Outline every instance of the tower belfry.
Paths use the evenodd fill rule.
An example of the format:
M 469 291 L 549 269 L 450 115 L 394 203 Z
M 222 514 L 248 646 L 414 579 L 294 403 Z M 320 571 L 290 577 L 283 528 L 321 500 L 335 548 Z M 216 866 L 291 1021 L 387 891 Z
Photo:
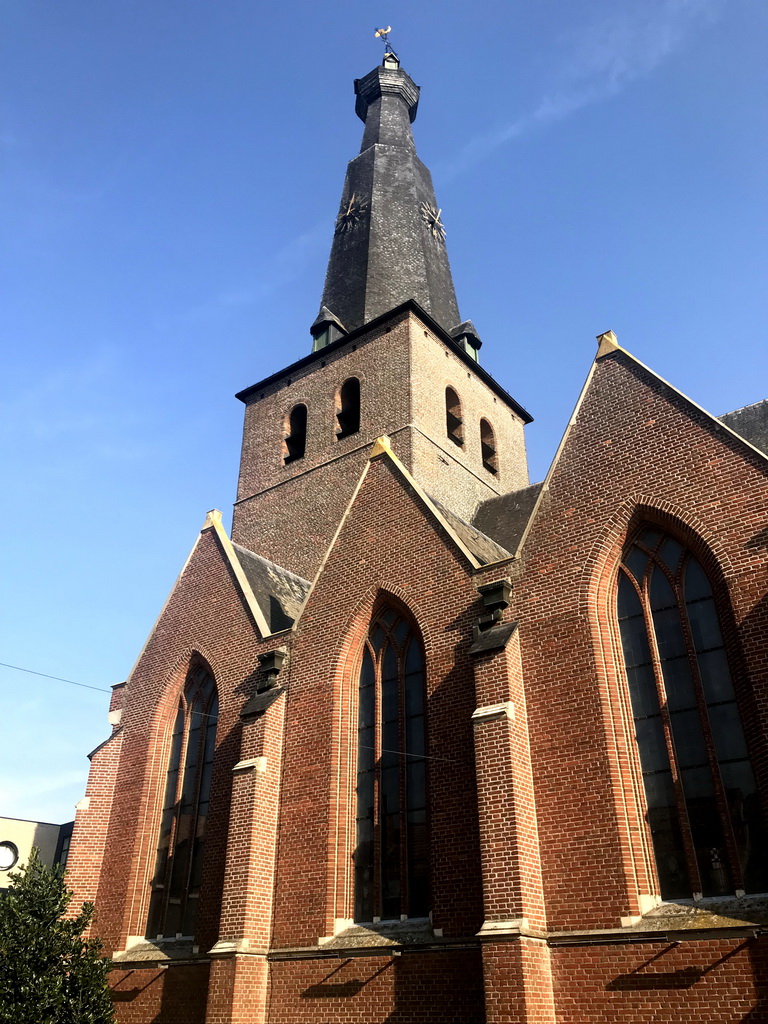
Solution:
M 313 577 L 341 519 L 377 438 L 387 435 L 404 466 L 435 500 L 468 521 L 482 502 L 528 484 L 523 428 L 531 416 L 478 364 L 479 339 L 471 320 L 461 321 L 446 249 L 446 230 L 427 167 L 417 157 L 411 126 L 417 111 L 420 92 L 385 39 L 389 28 L 379 31 L 386 44 L 383 63 L 354 83 L 356 113 L 365 124 L 360 152 L 348 165 L 334 232 L 320 309 L 309 330 L 314 341 L 311 354 L 239 393 L 247 407 L 238 492 L 233 521 L 233 541 L 308 579 Z
M 357 114 L 365 124 L 360 152 L 348 165 L 335 228 L 321 305 L 322 315 L 312 328 L 316 350 L 339 337 L 342 332 L 351 332 L 412 298 L 447 332 L 452 332 L 461 322 L 447 254 L 442 212 L 436 200 L 430 172 L 417 156 L 411 126 L 417 114 L 420 89 L 400 66 L 398 56 L 388 47 L 381 65 L 354 83 Z M 337 322 L 335 328 L 328 330 L 330 316 Z

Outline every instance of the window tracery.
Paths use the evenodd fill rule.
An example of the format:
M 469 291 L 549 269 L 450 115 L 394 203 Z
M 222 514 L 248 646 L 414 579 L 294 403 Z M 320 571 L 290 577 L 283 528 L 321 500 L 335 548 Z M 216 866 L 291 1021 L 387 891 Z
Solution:
M 179 935 L 194 936 L 202 876 L 203 851 L 210 796 L 218 710 L 218 700 L 213 678 L 204 666 L 198 664 L 189 671 L 178 705 L 173 729 L 153 879 L 147 930 L 148 938 L 173 938 Z
M 357 789 L 354 916 L 357 921 L 398 920 L 404 917 L 426 917 L 430 911 L 426 763 L 424 659 L 420 640 L 410 622 L 392 607 L 384 607 L 372 623 L 364 647 L 359 677 L 357 745 Z
M 715 897 L 736 891 L 763 892 L 768 888 L 768 847 L 760 803 L 740 715 L 715 600 L 709 579 L 692 552 L 670 535 L 650 526 L 640 532 L 625 552 L 618 575 L 617 612 L 651 834 L 662 898 L 673 899 L 699 894 Z

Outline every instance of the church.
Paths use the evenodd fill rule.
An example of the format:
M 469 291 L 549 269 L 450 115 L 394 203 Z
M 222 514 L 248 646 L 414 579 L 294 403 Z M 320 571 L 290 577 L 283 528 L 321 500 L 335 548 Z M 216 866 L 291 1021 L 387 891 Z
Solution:
M 307 356 L 237 394 L 245 409 L 242 454 L 231 536 L 217 510 L 210 511 L 129 679 L 112 690 L 109 737 L 93 752 L 86 796 L 78 805 L 66 876 L 78 900 L 94 900 L 120 1024 L 587 1024 L 656 1021 L 701 1024 L 768 1021 L 768 401 L 715 418 L 621 347 L 612 331 L 599 335 L 594 363 L 545 481 L 529 481 L 523 430 L 532 417 L 482 366 L 481 338 L 457 304 L 439 203 L 412 137 L 420 91 L 388 48 L 382 64 L 355 83 L 355 112 L 364 124 L 361 149 L 347 167 L 322 296 Z

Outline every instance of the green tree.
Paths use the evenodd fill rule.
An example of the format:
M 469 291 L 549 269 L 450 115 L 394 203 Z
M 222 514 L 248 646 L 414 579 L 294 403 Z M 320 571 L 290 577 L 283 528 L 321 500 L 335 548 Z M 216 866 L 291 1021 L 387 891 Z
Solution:
M 93 905 L 87 902 L 76 917 L 64 917 L 74 894 L 65 885 L 61 867 L 50 869 L 40 862 L 34 850 L 28 865 L 12 875 L 9 889 L 0 892 L 0 1024 L 112 1024 L 114 1015 L 106 979 L 110 964 L 100 956 L 101 946 L 100 940 L 82 937 L 93 916 Z

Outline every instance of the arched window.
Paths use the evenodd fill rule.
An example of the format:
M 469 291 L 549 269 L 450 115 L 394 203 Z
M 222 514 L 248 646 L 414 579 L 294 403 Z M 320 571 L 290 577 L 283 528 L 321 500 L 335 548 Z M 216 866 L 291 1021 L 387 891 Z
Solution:
M 651 833 L 662 898 L 675 899 L 698 893 L 712 897 L 736 891 L 765 892 L 768 888 L 768 849 L 762 816 L 712 589 L 708 578 L 696 558 L 673 537 L 653 528 L 644 528 L 626 550 L 619 572 L 617 610 Z
M 304 456 L 306 447 L 307 427 L 307 407 L 303 404 L 297 404 L 290 412 L 286 426 L 284 440 L 284 464 L 287 464 Z
M 485 419 L 480 419 L 480 431 L 482 462 L 483 466 L 486 470 L 494 475 L 498 473 L 498 462 L 495 435 L 491 424 Z
M 339 439 L 358 432 L 360 428 L 360 382 L 358 378 L 352 377 L 344 382 L 339 391 L 337 402 L 337 410 L 336 415 L 338 426 L 337 435 Z
M 214 681 L 207 669 L 200 664 L 190 670 L 178 705 L 172 737 L 147 929 L 148 938 L 173 938 L 179 935 L 194 936 L 202 873 L 202 856 L 211 785 L 218 705 Z
M 365 643 L 359 680 L 357 773 L 357 792 L 354 917 L 358 921 L 398 920 L 402 917 L 427 917 L 430 907 L 425 745 L 425 692 L 424 663 L 421 643 L 409 621 L 391 607 L 384 607 L 374 620 Z
M 457 393 L 450 385 L 445 392 L 446 420 L 446 429 L 448 438 L 454 442 L 457 446 L 463 446 L 464 442 L 463 423 L 460 400 Z

